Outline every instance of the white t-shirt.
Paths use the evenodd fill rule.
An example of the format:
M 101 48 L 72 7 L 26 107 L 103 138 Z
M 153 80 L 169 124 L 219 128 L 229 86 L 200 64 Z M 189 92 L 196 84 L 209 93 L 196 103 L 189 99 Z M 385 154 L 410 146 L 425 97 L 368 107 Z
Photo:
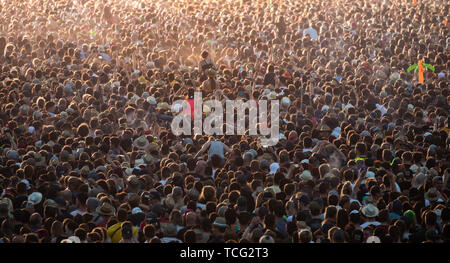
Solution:
M 373 222 L 365 222 L 365 223 L 360 225 L 361 228 L 363 229 L 369 226 L 370 225 L 378 226 L 382 224 L 381 223 L 377 221 Z

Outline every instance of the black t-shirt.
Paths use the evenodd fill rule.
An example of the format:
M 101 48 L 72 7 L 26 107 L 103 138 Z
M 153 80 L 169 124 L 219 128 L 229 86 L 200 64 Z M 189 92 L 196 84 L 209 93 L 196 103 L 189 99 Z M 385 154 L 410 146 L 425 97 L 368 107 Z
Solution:
M 19 209 L 21 208 L 24 201 L 27 201 L 27 197 L 26 195 L 22 195 L 20 196 L 16 196 L 18 197 L 14 198 L 13 203 L 13 208 L 15 209 Z
M 402 181 L 404 182 L 398 183 L 398 184 L 401 190 L 401 191 L 406 190 L 411 188 L 411 182 L 406 181 Z

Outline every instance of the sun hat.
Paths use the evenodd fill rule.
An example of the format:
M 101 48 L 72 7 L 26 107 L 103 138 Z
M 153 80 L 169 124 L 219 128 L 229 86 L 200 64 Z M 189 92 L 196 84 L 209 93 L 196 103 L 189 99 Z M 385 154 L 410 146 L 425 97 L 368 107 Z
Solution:
M 367 238 L 366 243 L 381 243 L 381 241 L 379 237 L 377 236 L 371 236 Z
M 437 200 L 440 198 L 440 194 L 438 190 L 434 187 L 431 188 L 426 192 L 424 196 L 425 198 L 426 199 L 432 202 L 438 201 Z
M 176 152 L 179 151 L 184 153 L 186 151 L 186 147 L 184 146 L 183 145 L 181 141 L 178 141 L 176 144 L 168 148 L 172 149 L 171 150 Z
M 370 218 L 374 218 L 378 215 L 379 211 L 379 210 L 376 206 L 371 203 L 370 203 L 366 205 L 361 209 L 361 213 L 366 217 Z
M 154 160 L 154 159 L 151 154 L 147 154 L 149 153 L 146 154 L 142 157 L 144 162 L 147 164 L 152 164 Z
M 35 166 L 45 166 L 45 161 L 46 163 L 45 157 L 39 152 L 35 153 L 34 154 Z
M 81 243 L 81 241 L 79 237 L 75 236 L 72 236 L 67 239 L 73 242 L 71 243 Z
M 116 209 L 110 204 L 106 202 L 105 201 L 102 205 L 97 207 L 95 211 L 96 211 L 96 213 L 102 216 L 114 216 L 116 211 Z
M 155 151 L 159 151 L 159 146 L 158 144 L 153 142 L 154 143 L 150 143 L 148 147 L 148 151 L 152 152 Z
M 159 104 L 158 102 L 156 109 L 166 110 L 170 110 L 171 109 L 170 105 L 166 102 L 160 102 Z
M 41 193 L 39 192 L 34 192 L 28 196 L 28 202 L 32 204 L 32 205 L 36 205 L 40 203 L 41 202 L 43 197 Z
M 306 171 L 303 171 L 299 178 L 305 181 L 308 181 L 313 180 L 313 177 L 310 171 L 308 170 L 304 170 Z
M 275 91 L 271 91 L 270 93 L 266 95 L 267 99 L 270 100 L 275 100 L 277 96 L 276 92 Z
M 320 123 L 317 128 L 319 131 L 324 132 L 331 132 L 331 128 L 327 125 L 324 123 Z
M 134 140 L 133 145 L 137 148 L 143 150 L 147 148 L 149 144 L 149 142 L 146 137 L 146 136 L 143 135 Z

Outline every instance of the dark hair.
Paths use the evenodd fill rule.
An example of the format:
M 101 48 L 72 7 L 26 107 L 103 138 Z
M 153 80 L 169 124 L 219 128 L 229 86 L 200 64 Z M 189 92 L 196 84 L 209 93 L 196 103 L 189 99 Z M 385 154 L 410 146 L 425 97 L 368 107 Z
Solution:
M 196 243 L 196 234 L 194 230 L 189 230 L 184 233 L 184 243 Z
M 340 209 L 337 211 L 336 224 L 337 226 L 343 229 L 344 229 L 346 225 L 347 225 L 349 221 L 349 217 L 347 211 L 344 209 Z
M 122 239 L 131 239 L 133 237 L 132 224 L 130 221 L 126 221 L 121 224 Z
M 144 226 L 143 231 L 144 235 L 147 240 L 154 237 L 155 235 L 155 227 L 153 225 L 149 224 L 148 224 Z
M 78 237 L 81 240 L 79 241 L 83 241 L 86 240 L 87 234 L 86 230 L 82 228 L 78 228 L 74 231 L 74 235 Z
M 87 137 L 89 134 L 89 127 L 87 123 L 81 123 L 77 128 L 77 135 L 79 135 L 81 137 Z
M 33 233 L 28 233 L 26 234 L 25 235 L 25 243 L 39 243 L 39 239 L 37 234 Z
M 230 225 L 234 224 L 236 222 L 237 214 L 236 216 L 236 211 L 232 208 L 227 208 L 225 211 L 224 218 L 225 216 L 226 222 L 229 226 Z

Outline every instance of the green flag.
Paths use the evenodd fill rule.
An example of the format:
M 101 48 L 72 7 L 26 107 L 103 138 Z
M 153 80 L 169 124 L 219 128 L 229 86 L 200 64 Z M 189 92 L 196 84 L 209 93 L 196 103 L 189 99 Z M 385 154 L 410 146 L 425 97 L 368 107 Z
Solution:
M 433 71 L 434 73 L 435 69 L 432 65 L 424 63 L 423 64 L 424 67 L 429 69 Z
M 414 64 L 410 66 L 407 70 L 407 72 L 409 72 L 414 69 L 418 67 L 418 64 Z

